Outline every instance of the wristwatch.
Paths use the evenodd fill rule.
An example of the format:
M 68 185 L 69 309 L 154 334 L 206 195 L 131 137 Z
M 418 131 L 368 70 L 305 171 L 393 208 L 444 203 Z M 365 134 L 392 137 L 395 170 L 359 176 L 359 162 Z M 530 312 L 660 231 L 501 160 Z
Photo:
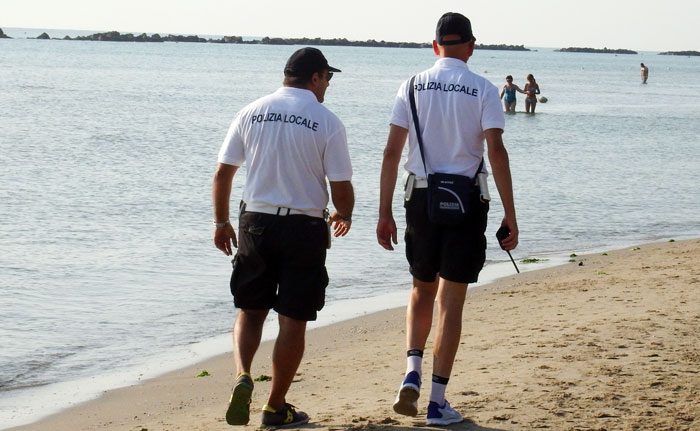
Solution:
M 216 222 L 214 219 L 213 223 L 217 229 L 223 228 L 224 227 L 228 224 L 230 224 L 230 220 L 227 220 L 223 222 Z

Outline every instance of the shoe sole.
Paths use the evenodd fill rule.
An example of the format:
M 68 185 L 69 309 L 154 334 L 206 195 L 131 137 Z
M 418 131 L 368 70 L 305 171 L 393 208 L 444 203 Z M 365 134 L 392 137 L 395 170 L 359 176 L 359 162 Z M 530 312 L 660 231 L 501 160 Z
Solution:
M 420 394 L 412 387 L 405 386 L 400 389 L 398 396 L 393 406 L 393 410 L 400 415 L 410 416 L 414 417 L 417 416 L 417 406 L 416 404 Z
M 287 424 L 274 425 L 268 424 L 262 424 L 261 428 L 269 430 L 278 429 L 283 429 L 305 424 L 309 422 L 310 418 L 306 418 L 306 419 L 301 420 Z
M 427 419 L 426 422 L 427 425 L 435 425 L 444 426 L 457 423 L 460 423 L 464 421 L 463 417 L 459 419 L 455 418 L 455 419 L 448 420 L 432 419 Z
M 250 417 L 250 409 L 249 407 L 252 395 L 253 388 L 245 384 L 239 384 L 235 386 L 232 394 L 230 403 L 226 413 L 226 420 L 229 425 L 244 425 L 248 424 Z

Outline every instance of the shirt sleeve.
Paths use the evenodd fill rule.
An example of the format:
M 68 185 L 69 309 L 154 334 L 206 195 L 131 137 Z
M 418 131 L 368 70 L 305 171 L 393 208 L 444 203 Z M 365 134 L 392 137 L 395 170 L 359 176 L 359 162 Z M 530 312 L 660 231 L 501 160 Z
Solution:
M 408 89 L 407 89 L 409 81 L 405 81 L 400 87 L 398 91 L 395 100 L 390 120 L 390 124 L 392 124 L 409 130 L 409 123 L 410 105 L 408 99 Z
M 329 138 L 323 157 L 323 163 L 327 178 L 331 181 L 350 181 L 353 173 L 351 163 L 347 141 L 345 128 L 338 119 L 339 124 L 337 130 Z
M 244 143 L 242 132 L 241 122 L 243 121 L 243 117 L 240 112 L 233 120 L 218 154 L 218 162 L 221 163 L 236 166 L 242 166 L 245 160 Z
M 494 129 L 504 129 L 505 125 L 505 118 L 499 96 L 497 87 L 492 84 L 487 83 L 485 90 L 484 98 L 482 102 L 483 106 L 481 124 L 483 130 Z

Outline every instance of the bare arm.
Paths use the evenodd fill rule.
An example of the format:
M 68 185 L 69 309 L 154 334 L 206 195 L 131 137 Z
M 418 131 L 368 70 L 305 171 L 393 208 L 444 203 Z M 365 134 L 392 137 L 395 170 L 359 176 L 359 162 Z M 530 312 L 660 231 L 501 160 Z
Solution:
M 238 169 L 236 166 L 219 163 L 213 178 L 212 191 L 212 199 L 214 215 L 214 222 L 221 223 L 229 221 L 229 204 L 233 178 Z M 235 232 L 230 222 L 220 228 L 215 228 L 214 239 L 215 246 L 227 255 L 233 255 L 232 246 L 237 247 Z
M 511 173 L 509 165 L 509 159 L 507 151 L 503 143 L 502 136 L 503 130 L 499 129 L 489 129 L 484 132 L 488 148 L 488 155 L 494 178 L 503 206 L 505 215 L 501 224 L 509 227 L 510 235 L 500 243 L 505 250 L 511 250 L 517 247 L 519 234 L 513 194 Z
M 328 221 L 334 227 L 334 237 L 344 236 L 349 232 L 351 225 L 352 219 L 351 219 L 354 206 L 354 190 L 351 181 L 331 181 L 330 184 L 332 200 L 335 210 Z
M 398 175 L 398 169 L 402 153 L 408 134 L 408 130 L 392 124 L 390 128 L 387 144 L 384 151 L 380 180 L 380 188 L 379 219 L 377 225 L 376 232 L 378 243 L 387 250 L 393 250 L 392 242 L 397 245 L 397 231 L 392 209 L 393 195 L 395 188 Z

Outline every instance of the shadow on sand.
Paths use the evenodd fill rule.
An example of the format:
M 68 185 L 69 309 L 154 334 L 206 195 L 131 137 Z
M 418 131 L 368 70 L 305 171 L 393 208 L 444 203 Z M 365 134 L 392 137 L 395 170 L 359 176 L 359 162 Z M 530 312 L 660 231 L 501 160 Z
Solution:
M 366 430 L 377 431 L 421 431 L 432 430 L 469 431 L 507 431 L 501 428 L 483 427 L 467 419 L 464 422 L 447 426 L 433 426 L 417 424 L 413 425 L 399 425 L 378 423 L 358 424 L 346 425 L 328 426 L 311 423 L 305 425 L 299 428 L 301 430 L 322 429 L 327 429 L 331 431 L 362 431 Z

